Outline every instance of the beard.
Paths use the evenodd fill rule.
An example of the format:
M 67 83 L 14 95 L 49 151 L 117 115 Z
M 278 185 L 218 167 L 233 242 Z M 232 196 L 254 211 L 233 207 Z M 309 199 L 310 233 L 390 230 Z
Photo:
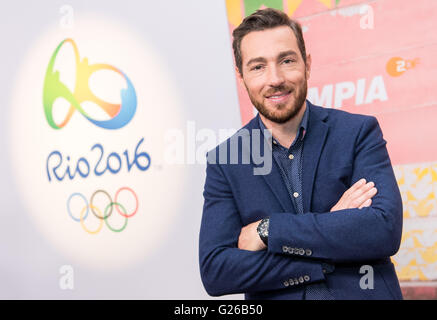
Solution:
M 249 90 L 247 90 L 250 99 L 252 103 L 261 115 L 262 115 L 267 119 L 273 122 L 280 124 L 285 123 L 296 116 L 301 110 L 306 99 L 307 93 L 307 83 L 306 76 L 304 80 L 300 86 L 295 88 L 295 90 L 284 85 L 278 86 L 273 88 L 266 94 L 271 95 L 277 92 L 287 92 L 291 91 L 291 93 L 294 97 L 294 101 L 293 101 L 291 105 L 287 106 L 291 102 L 283 103 L 279 103 L 274 106 L 269 108 L 261 102 L 256 100 L 251 94 Z M 293 97 L 290 97 L 291 100 Z

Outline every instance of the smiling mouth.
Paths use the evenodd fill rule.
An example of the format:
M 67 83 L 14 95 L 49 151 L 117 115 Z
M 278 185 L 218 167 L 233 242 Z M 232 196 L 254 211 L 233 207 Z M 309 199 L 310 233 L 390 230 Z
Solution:
M 292 91 L 292 90 L 289 91 L 280 93 L 276 93 L 273 95 L 266 96 L 267 99 L 273 102 L 282 102 L 288 99 L 289 96 Z

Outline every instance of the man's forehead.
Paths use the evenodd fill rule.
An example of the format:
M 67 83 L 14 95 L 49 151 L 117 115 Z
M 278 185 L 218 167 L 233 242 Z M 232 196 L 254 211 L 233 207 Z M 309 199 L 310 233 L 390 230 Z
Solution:
M 298 52 L 297 38 L 291 28 L 287 26 L 282 26 L 260 31 L 253 31 L 244 36 L 241 42 L 241 53 L 243 60 L 258 57 L 272 58 L 278 56 L 281 52 L 290 51 Z

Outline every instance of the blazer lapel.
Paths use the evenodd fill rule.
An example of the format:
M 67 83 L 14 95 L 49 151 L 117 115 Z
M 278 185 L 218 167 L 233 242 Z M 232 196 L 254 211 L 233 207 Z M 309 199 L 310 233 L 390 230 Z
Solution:
M 282 208 L 285 212 L 290 212 L 295 213 L 295 210 L 282 177 L 280 173 L 280 170 L 276 162 L 273 157 L 271 144 L 272 142 L 271 135 L 266 137 L 261 129 L 259 125 L 259 113 L 247 127 L 249 129 L 252 143 L 251 149 L 253 152 L 253 144 L 255 143 L 260 146 L 260 154 L 266 157 L 270 157 L 271 163 L 272 165 L 270 173 L 261 175 L 277 199 Z M 253 153 L 251 151 L 251 156 L 252 164 L 256 167 L 262 167 L 265 163 L 256 164 L 253 157 Z M 256 129 L 260 130 L 260 135 L 254 135 L 252 129 Z M 267 146 L 264 141 L 267 137 Z
M 308 129 L 305 135 L 303 150 L 303 177 L 302 182 L 303 186 L 303 206 L 304 212 L 309 212 L 311 209 L 311 203 L 314 181 L 320 157 L 327 135 L 329 127 L 325 122 L 328 116 L 327 112 L 323 108 L 314 106 L 308 102 L 308 107 L 310 108 Z

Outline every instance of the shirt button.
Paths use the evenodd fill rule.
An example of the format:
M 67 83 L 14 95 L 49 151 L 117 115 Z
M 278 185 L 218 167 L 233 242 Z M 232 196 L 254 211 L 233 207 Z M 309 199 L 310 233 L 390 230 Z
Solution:
M 276 140 L 273 140 L 273 144 L 277 145 L 277 144 Z
M 295 198 L 299 197 L 299 193 L 295 192 L 294 191 L 293 195 Z
M 288 156 L 290 160 L 293 160 L 294 159 L 294 155 L 292 154 L 291 154 Z

